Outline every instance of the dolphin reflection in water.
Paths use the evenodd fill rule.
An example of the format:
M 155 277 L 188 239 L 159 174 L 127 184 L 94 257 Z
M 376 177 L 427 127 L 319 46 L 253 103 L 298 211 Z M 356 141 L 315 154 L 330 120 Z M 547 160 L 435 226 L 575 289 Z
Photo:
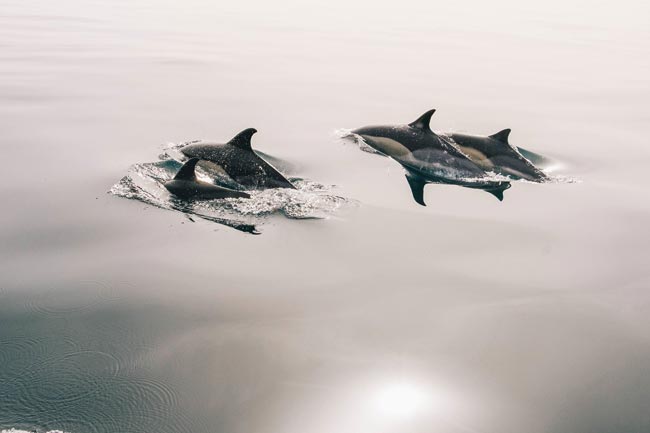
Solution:
M 504 175 L 514 179 L 522 179 L 541 181 L 546 178 L 543 172 L 538 169 L 507 142 L 509 130 L 505 130 L 492 136 L 484 137 L 459 134 L 439 135 L 430 130 L 430 120 L 435 110 L 428 111 L 413 122 L 403 125 L 386 125 L 362 127 L 351 131 L 353 135 L 361 139 L 374 150 L 397 161 L 406 170 L 406 177 L 415 201 L 425 207 L 423 187 L 429 183 L 456 185 L 469 188 L 483 190 L 493 195 L 499 200 L 503 200 L 503 192 L 511 186 L 509 181 L 495 180 L 488 172 Z

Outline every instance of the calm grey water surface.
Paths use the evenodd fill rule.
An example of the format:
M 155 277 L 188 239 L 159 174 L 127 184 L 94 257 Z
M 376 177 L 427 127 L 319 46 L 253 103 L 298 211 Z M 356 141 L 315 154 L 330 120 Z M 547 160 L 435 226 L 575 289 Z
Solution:
M 0 429 L 85 432 L 496 432 L 650 432 L 650 247 L 648 186 L 650 99 L 650 12 L 647 2 L 555 1 L 531 4 L 516 2 L 267 2 L 66 0 L 61 2 L 0 0 L 0 124 L 3 164 L 0 222 Z M 201 138 L 225 140 L 246 127 L 258 128 L 254 147 L 293 163 L 300 175 L 335 187 L 336 194 L 359 202 L 322 220 L 293 221 L 280 215 L 266 217 L 258 237 L 107 194 L 133 163 L 155 160 L 165 143 Z M 516 183 L 501 203 L 483 192 L 430 184 L 425 191 L 428 208 L 415 205 L 398 165 L 337 141 L 336 130 L 369 124 L 410 122 L 429 108 L 437 108 L 433 128 L 487 134 L 512 127 L 511 142 L 562 161 L 560 174 L 578 179 L 577 183 L 538 184 Z

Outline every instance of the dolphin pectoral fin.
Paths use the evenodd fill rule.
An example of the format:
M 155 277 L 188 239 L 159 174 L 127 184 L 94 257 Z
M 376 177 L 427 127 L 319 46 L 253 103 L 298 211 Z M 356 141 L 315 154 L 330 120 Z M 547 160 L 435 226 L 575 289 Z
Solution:
M 504 197 L 503 193 L 507 189 L 511 187 L 511 184 L 508 182 L 502 182 L 499 186 L 492 188 L 485 188 L 484 190 L 489 193 L 496 197 L 499 201 L 503 201 Z
M 509 144 L 508 139 L 511 129 L 508 128 L 500 131 L 496 133 L 489 136 L 489 138 L 507 144 Z
M 432 116 L 435 113 L 436 109 L 431 109 L 422 115 L 416 120 L 410 123 L 409 122 L 409 126 L 431 132 L 430 125 L 430 120 Z
M 424 186 L 426 185 L 426 181 L 421 177 L 417 175 L 407 171 L 406 176 L 407 181 L 410 187 L 414 199 L 419 205 L 426 206 L 423 196 L 424 194 Z

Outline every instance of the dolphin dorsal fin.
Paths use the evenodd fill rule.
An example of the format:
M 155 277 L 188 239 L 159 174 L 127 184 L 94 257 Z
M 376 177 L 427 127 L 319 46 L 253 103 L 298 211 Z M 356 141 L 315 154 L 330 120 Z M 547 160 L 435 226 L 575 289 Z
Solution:
M 191 158 L 181 167 L 175 176 L 173 180 L 187 180 L 194 181 L 196 180 L 195 167 L 198 162 L 199 162 L 199 158 Z
M 499 141 L 506 144 L 509 144 L 508 139 L 511 129 L 508 128 L 491 135 L 488 137 L 494 140 Z
M 430 120 L 432 116 L 435 113 L 436 109 L 432 109 L 422 114 L 418 119 L 413 122 L 409 123 L 409 126 L 427 131 L 431 131 L 430 126 Z
M 241 149 L 246 150 L 252 150 L 251 145 L 251 139 L 253 135 L 258 131 L 253 128 L 249 128 L 242 131 L 230 140 L 227 144 L 232 145 Z

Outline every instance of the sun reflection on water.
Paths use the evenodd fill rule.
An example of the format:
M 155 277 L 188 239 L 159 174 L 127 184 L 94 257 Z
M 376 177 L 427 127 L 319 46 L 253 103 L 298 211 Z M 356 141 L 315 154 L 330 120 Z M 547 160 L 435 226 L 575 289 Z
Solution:
M 369 410 L 379 417 L 397 421 L 402 420 L 409 420 L 421 415 L 433 412 L 438 412 L 443 402 L 441 398 L 435 396 L 424 386 L 417 383 L 404 380 L 382 383 L 370 392 L 369 400 Z
M 465 433 L 474 431 L 458 422 L 460 395 L 444 381 L 437 381 L 429 376 L 409 376 L 380 374 L 355 380 L 349 383 L 323 388 L 324 393 L 312 403 L 306 411 L 300 414 L 310 413 L 310 430 L 320 433 L 387 433 L 408 431 L 415 433 L 435 431 L 441 433 Z M 291 428 L 282 430 L 294 432 L 304 431 L 305 426 L 298 420 L 294 418 Z

